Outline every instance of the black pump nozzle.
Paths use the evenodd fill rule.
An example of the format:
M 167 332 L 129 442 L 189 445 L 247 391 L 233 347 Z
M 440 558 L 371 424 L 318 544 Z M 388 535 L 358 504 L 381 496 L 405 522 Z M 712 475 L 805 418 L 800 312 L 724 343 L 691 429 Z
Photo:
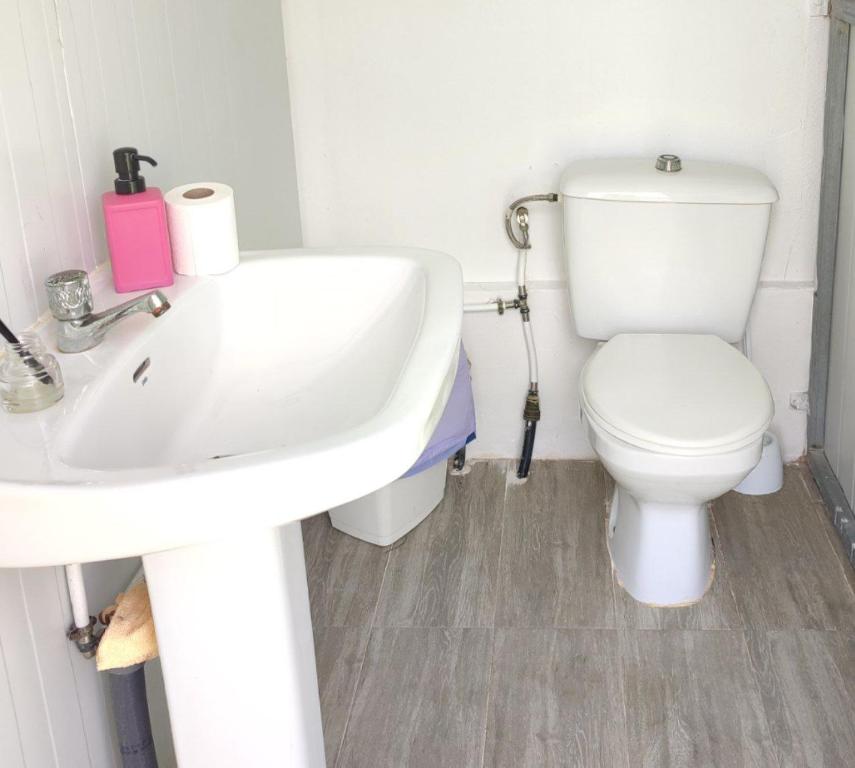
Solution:
M 145 178 L 139 174 L 141 161 L 147 162 L 154 166 L 158 164 L 153 158 L 139 154 L 135 147 L 124 147 L 114 150 L 113 154 L 115 170 L 118 176 L 114 183 L 116 193 L 123 195 L 140 193 L 146 190 Z

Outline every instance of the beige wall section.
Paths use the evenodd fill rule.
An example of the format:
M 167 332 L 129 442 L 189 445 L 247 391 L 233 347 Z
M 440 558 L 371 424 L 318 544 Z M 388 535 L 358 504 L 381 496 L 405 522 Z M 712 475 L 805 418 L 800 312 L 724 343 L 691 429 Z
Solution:
M 165 189 L 187 181 L 220 180 L 235 187 L 241 243 L 245 249 L 299 245 L 300 231 L 280 7 L 278 0 L 163 1 L 159 0 L 26 0 L 0 3 L 0 316 L 18 330 L 32 323 L 46 307 L 42 282 L 50 272 L 71 267 L 90 269 L 106 257 L 99 195 L 113 186 L 111 149 L 124 144 L 136 145 L 159 160 L 159 168 L 144 172 L 150 184 Z M 0 570 L 0 764 L 5 768 L 103 768 L 121 764 L 114 751 L 102 676 L 64 639 L 71 617 L 62 568 Z M 139 565 L 136 560 L 86 565 L 85 571 L 92 611 L 104 607 Z M 163 693 L 155 664 L 148 681 L 161 768 L 173 766 Z M 62 536 L 60 529 L 44 535 Z
M 303 227 L 306 245 L 387 242 L 447 250 L 461 261 L 472 298 L 513 279 L 515 255 L 502 230 L 502 209 L 518 196 L 555 190 L 564 164 L 576 158 L 615 154 L 655 156 L 661 152 L 748 164 L 767 172 L 782 196 L 773 213 L 763 271 L 764 284 L 753 317 L 754 355 L 773 390 L 778 410 L 775 423 L 789 459 L 802 454 L 805 444 L 805 416 L 789 410 L 789 394 L 806 390 L 811 296 L 814 279 L 828 19 L 811 17 L 805 0 L 638 1 L 538 0 L 523 4 L 499 1 L 404 3 L 385 0 L 353 5 L 330 0 L 283 0 Z M 519 448 L 521 397 L 485 375 L 524 364 L 524 352 L 513 319 L 466 318 L 483 427 L 471 452 L 504 455 Z M 537 453 L 542 456 L 590 455 L 577 419 L 571 417 L 575 382 L 587 345 L 567 328 L 567 317 L 534 297 L 532 316 L 539 348 L 571 347 L 560 354 L 561 368 L 542 372 L 544 419 L 538 432 Z M 564 281 L 559 207 L 531 206 L 530 278 L 535 285 Z M 568 391 L 571 400 L 554 403 Z
M 855 268 L 853 264 L 855 260 L 855 89 L 848 87 L 846 96 L 844 144 L 837 247 L 833 294 L 833 307 L 825 438 L 825 453 L 851 506 L 855 500 Z M 850 81 L 855 70 L 855 45 L 850 45 L 848 62 Z
M 53 270 L 72 267 L 91 268 L 106 257 L 99 195 L 113 187 L 112 148 L 132 144 L 159 160 L 160 167 L 143 171 L 150 185 L 167 189 L 185 181 L 220 180 L 235 187 L 241 245 L 247 249 L 299 245 L 300 233 L 281 14 L 277 0 L 260 0 L 249 5 L 233 0 L 209 4 L 199 0 L 174 3 L 134 0 L 118 3 L 101 0 L 32 0 L 0 4 L 0 289 L 0 315 L 19 328 L 30 324 L 46 307 L 42 280 Z

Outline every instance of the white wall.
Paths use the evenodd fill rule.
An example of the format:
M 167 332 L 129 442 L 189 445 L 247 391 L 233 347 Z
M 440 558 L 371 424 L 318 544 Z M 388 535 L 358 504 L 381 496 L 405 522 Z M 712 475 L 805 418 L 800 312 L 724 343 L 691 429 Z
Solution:
M 803 453 L 806 415 L 788 409 L 789 393 L 807 390 L 810 314 L 814 275 L 827 19 L 809 18 L 805 0 L 615 0 L 608 2 L 537 0 L 523 4 L 497 0 L 440 0 L 418 4 L 379 0 L 355 5 L 326 0 L 283 0 L 304 241 L 309 246 L 354 243 L 406 244 L 447 250 L 462 262 L 470 298 L 496 293 L 513 275 L 515 254 L 502 233 L 502 209 L 520 195 L 556 190 L 562 167 L 573 158 L 616 154 L 654 156 L 662 152 L 749 164 L 765 171 L 780 191 L 781 201 L 775 206 L 752 332 L 755 359 L 772 387 L 777 409 L 775 425 L 790 459 Z M 541 456 L 587 456 L 591 453 L 577 422 L 576 377 L 591 344 L 576 337 L 560 297 L 564 276 L 560 244 L 561 221 L 558 207 L 532 207 L 532 318 L 544 368 L 541 378 L 544 414 L 536 451 Z M 473 361 L 480 432 L 472 453 L 510 455 L 518 451 L 524 383 L 524 353 L 516 319 L 480 315 L 466 318 L 464 335 Z
M 113 188 L 112 148 L 130 144 L 159 160 L 158 168 L 143 167 L 147 183 L 166 190 L 180 183 L 207 180 L 224 181 L 235 188 L 241 246 L 247 249 L 299 245 L 300 238 L 285 61 L 279 8 L 276 0 L 256 1 L 249 7 L 238 0 L 163 2 L 139 0 L 31 0 L 0 3 L 0 281 L 0 316 L 18 328 L 27 327 L 47 307 L 42 282 L 54 270 L 76 267 L 90 269 L 107 257 L 99 195 Z
M 106 257 L 100 203 L 101 193 L 112 188 L 112 148 L 131 143 L 158 159 L 160 167 L 144 171 L 149 184 L 165 189 L 187 181 L 220 180 L 235 187 L 241 244 L 245 249 L 299 245 L 300 234 L 279 0 L 154 2 L 140 0 L 26 0 L 0 3 L 0 316 L 18 330 L 30 325 L 46 307 L 42 282 L 50 272 L 75 266 L 89 270 Z M 103 680 L 64 638 L 71 619 L 62 569 L 0 570 L 0 767 L 102 768 L 120 764 L 114 753 Z M 138 560 L 86 565 L 85 573 L 93 612 L 107 605 L 138 566 Z M 155 664 L 149 682 L 161 768 L 174 765 L 167 729 L 168 720 Z

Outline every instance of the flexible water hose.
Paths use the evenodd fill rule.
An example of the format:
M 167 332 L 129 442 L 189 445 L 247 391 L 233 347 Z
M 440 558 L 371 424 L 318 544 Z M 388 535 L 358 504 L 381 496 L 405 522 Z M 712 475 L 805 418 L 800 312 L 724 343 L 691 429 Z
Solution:
M 527 355 L 529 374 L 529 385 L 523 415 L 525 425 L 522 452 L 517 471 L 517 478 L 525 479 L 529 473 L 533 453 L 537 424 L 540 418 L 540 408 L 538 386 L 538 360 L 531 325 L 526 282 L 527 251 L 519 248 L 517 268 L 518 296 L 523 332 Z M 523 230 L 527 242 L 527 225 Z
M 523 327 L 523 334 L 527 352 L 529 372 L 529 385 L 523 415 L 525 424 L 522 451 L 517 473 L 518 478 L 523 479 L 528 476 L 533 453 L 537 424 L 540 419 L 540 407 L 538 385 L 538 364 L 536 350 L 530 320 L 526 282 L 527 252 L 531 247 L 529 235 L 529 223 L 528 210 L 523 205 L 532 202 L 559 202 L 560 196 L 556 193 L 528 195 L 515 201 L 507 208 L 505 215 L 505 228 L 507 236 L 518 251 L 517 271 L 518 301 Z M 514 231 L 513 222 L 515 218 L 520 232 L 519 238 Z
M 530 469 L 536 432 L 537 421 L 526 421 L 525 426 L 522 452 L 517 472 L 517 477 L 523 479 L 528 476 Z
M 529 377 L 530 384 L 537 385 L 539 380 L 538 377 L 538 364 L 537 355 L 530 319 L 527 318 L 523 320 L 523 332 L 528 359 Z
M 531 202 L 556 202 L 560 199 L 558 193 L 550 193 L 527 196 L 516 200 L 506 209 L 504 222 L 506 234 L 517 250 L 517 297 L 514 301 L 500 298 L 484 302 L 464 305 L 464 312 L 483 312 L 496 311 L 502 315 L 506 307 L 518 308 L 520 312 L 529 370 L 529 384 L 523 415 L 525 425 L 521 457 L 517 471 L 517 477 L 523 479 L 528 476 L 532 459 L 537 423 L 540 418 L 540 409 L 538 385 L 538 360 L 531 325 L 526 284 L 527 252 L 531 247 L 529 236 L 528 210 L 522 205 Z M 513 222 L 515 218 L 521 234 L 519 238 L 514 231 Z

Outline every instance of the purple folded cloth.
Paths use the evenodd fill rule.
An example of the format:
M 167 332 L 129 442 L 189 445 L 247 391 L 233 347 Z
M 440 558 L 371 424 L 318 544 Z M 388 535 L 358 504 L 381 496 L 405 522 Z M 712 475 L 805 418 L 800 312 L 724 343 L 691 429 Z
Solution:
M 427 446 L 414 464 L 402 477 L 409 477 L 415 475 L 448 458 L 474 439 L 476 426 L 473 393 L 468 360 L 461 342 L 457 372 L 451 393 L 441 418 Z

